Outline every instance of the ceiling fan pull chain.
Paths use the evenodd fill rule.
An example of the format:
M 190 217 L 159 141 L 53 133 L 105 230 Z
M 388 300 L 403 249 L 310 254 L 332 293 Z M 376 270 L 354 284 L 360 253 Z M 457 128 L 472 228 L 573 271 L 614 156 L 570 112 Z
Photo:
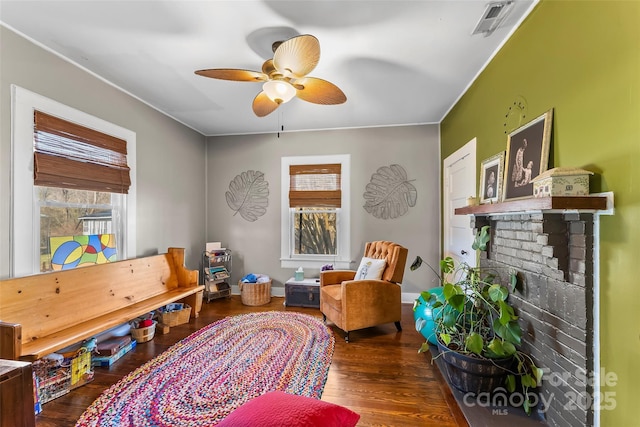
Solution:
M 277 137 L 280 138 L 280 134 L 281 130 L 282 132 L 284 131 L 284 127 L 282 123 L 283 112 L 281 109 L 278 113 L 278 126 L 279 130 L 277 133 Z

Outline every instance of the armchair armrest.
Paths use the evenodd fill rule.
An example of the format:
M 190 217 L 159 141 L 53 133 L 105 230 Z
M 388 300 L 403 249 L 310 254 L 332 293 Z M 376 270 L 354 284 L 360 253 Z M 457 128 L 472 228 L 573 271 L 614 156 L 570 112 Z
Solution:
M 347 280 L 353 280 L 357 271 L 347 270 L 328 270 L 326 271 L 320 271 L 320 286 L 332 285 L 339 284 Z

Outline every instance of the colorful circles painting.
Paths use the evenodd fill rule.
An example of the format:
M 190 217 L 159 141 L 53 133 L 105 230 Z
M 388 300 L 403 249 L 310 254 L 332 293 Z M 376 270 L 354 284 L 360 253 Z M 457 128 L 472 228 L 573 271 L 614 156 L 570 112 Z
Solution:
M 116 261 L 117 259 L 117 250 L 114 234 L 102 234 L 98 235 L 87 235 L 52 237 L 50 239 L 51 251 L 51 262 L 53 270 L 64 270 L 87 265 L 101 264 Z

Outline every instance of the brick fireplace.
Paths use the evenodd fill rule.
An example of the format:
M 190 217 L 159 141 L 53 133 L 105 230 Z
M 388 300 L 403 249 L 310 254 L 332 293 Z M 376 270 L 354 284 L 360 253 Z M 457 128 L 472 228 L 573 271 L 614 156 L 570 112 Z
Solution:
M 545 377 L 539 391 L 538 411 L 543 412 L 548 424 L 554 426 L 593 425 L 594 417 L 591 398 L 595 394 L 592 378 L 594 367 L 594 246 L 594 213 L 560 213 L 540 211 L 531 213 L 475 215 L 471 225 L 476 231 L 485 225 L 491 226 L 491 241 L 488 251 L 482 254 L 481 267 L 501 271 L 516 270 L 518 277 L 518 284 L 510 299 L 519 316 L 523 335 L 522 349 L 533 357 L 537 365 L 545 370 Z

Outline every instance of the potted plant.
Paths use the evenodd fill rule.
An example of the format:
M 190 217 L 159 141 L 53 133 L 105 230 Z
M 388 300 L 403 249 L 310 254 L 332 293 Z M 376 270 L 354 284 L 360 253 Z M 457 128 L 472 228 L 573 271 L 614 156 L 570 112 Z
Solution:
M 489 226 L 485 226 L 476 234 L 472 247 L 476 252 L 476 268 L 465 264 L 455 265 L 453 259 L 448 257 L 440 261 L 441 298 L 431 292 L 421 292 L 421 298 L 440 312 L 433 319 L 437 344 L 447 369 L 447 374 L 455 387 L 465 392 L 489 392 L 502 385 L 510 392 L 514 392 L 519 385 L 522 394 L 523 408 L 528 415 L 531 411 L 531 389 L 536 388 L 542 379 L 542 369 L 538 368 L 530 356 L 517 349 L 521 342 L 522 333 L 512 306 L 508 302 L 509 293 L 515 288 L 517 277 L 514 272 L 510 272 L 507 286 L 500 283 L 500 276 L 492 272 L 483 271 L 480 267 L 480 253 L 485 250 L 490 239 Z M 418 256 L 412 265 L 411 270 L 419 268 L 423 261 Z M 426 341 L 418 351 L 425 352 L 430 348 Z

